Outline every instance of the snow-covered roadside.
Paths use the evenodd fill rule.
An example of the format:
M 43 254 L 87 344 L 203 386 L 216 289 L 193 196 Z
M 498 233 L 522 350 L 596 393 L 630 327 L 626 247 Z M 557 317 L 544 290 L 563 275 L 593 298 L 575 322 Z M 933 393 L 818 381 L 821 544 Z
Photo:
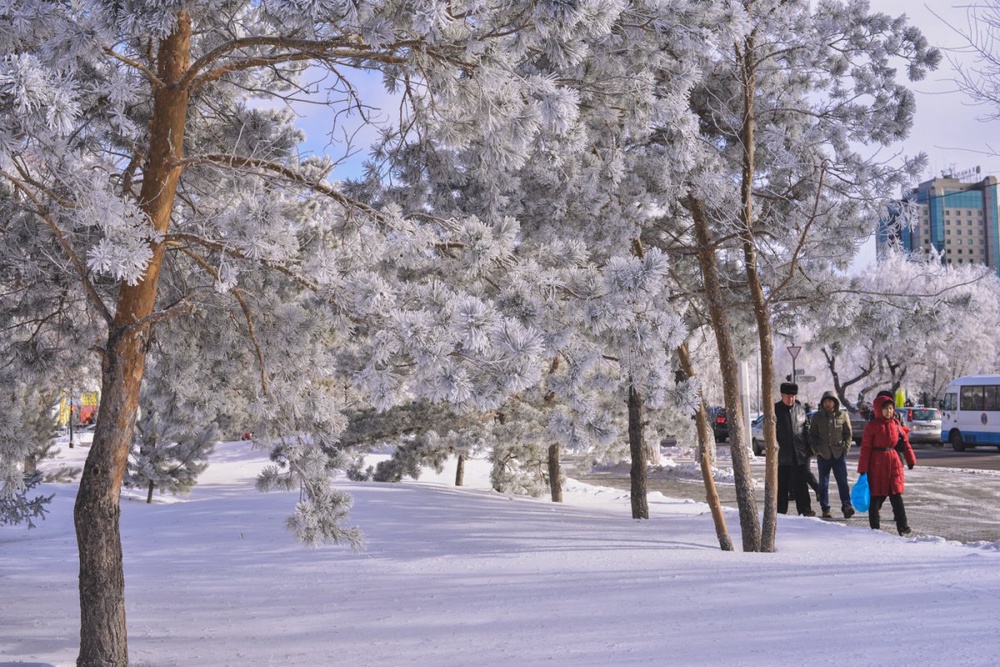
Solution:
M 453 467 L 400 485 L 342 482 L 356 500 L 351 519 L 365 530 L 367 546 L 360 554 L 336 546 L 312 550 L 296 545 L 282 525 L 298 495 L 255 493 L 250 480 L 265 458 L 245 443 L 222 443 L 199 487 L 181 501 L 146 505 L 137 497 L 122 506 L 131 658 L 134 665 L 502 665 L 718 665 L 992 665 L 1000 645 L 993 621 L 1000 584 L 997 544 L 972 548 L 934 538 L 907 539 L 813 519 L 779 517 L 778 554 L 720 553 L 705 504 L 651 494 L 652 519 L 631 521 L 627 493 L 569 481 L 564 504 L 499 495 L 489 489 L 485 461 L 469 461 L 466 488 L 452 488 Z M 77 638 L 76 558 L 71 516 L 74 484 L 60 486 L 52 513 L 36 530 L 0 527 L 0 664 L 71 665 L 75 661 Z M 730 530 L 739 530 L 735 515 L 730 514 Z

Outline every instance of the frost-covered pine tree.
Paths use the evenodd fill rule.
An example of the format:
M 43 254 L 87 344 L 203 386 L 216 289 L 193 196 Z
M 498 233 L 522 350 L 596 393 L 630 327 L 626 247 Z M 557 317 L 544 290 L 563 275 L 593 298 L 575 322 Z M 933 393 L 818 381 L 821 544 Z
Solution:
M 645 289 L 667 273 L 668 258 L 654 248 L 646 260 L 634 256 L 657 217 L 662 201 L 676 197 L 691 166 L 688 141 L 697 142 L 696 118 L 687 105 L 687 93 L 696 83 L 708 43 L 732 44 L 732 12 L 714 3 L 683 2 L 663 4 L 633 2 L 614 6 L 563 6 L 550 25 L 578 23 L 590 28 L 571 49 L 552 44 L 537 52 L 525 50 L 517 68 L 535 87 L 526 99 L 507 87 L 470 88 L 464 118 L 445 118 L 426 138 L 397 153 L 397 189 L 384 195 L 413 206 L 415 201 L 442 216 L 475 214 L 487 223 L 513 216 L 519 223 L 519 242 L 512 256 L 518 260 L 497 302 L 545 334 L 547 366 L 559 362 L 568 382 L 553 377 L 552 441 L 566 445 L 592 430 L 628 439 L 627 397 L 656 406 L 672 382 L 671 351 L 680 330 L 677 307 L 662 295 L 662 283 L 646 294 Z M 491 135 L 472 140 L 456 130 L 472 118 L 511 108 L 521 111 L 517 123 L 493 122 Z M 497 157 L 495 137 L 515 136 L 525 148 Z M 642 275 L 642 288 L 629 294 L 630 280 Z M 651 147 L 644 143 L 652 134 L 666 139 Z
M 745 0 L 741 5 L 749 31 L 719 56 L 692 99 L 706 139 L 702 144 L 704 173 L 691 187 L 689 206 L 693 218 L 707 228 L 701 246 L 713 253 L 726 237 L 739 241 L 730 251 L 740 254 L 759 333 L 764 396 L 774 395 L 772 325 L 774 304 L 788 297 L 789 286 L 814 269 L 828 270 L 812 279 L 829 279 L 831 267 L 844 267 L 860 241 L 871 233 L 867 226 L 877 208 L 922 161 L 913 159 L 901 168 L 879 162 L 870 152 L 905 137 L 912 123 L 914 97 L 897 79 L 897 65 L 905 68 L 907 79 L 918 80 L 940 60 L 940 53 L 906 21 L 872 11 L 864 0 L 812 2 Z M 756 511 L 740 503 L 745 548 L 774 550 L 776 467 L 773 405 L 765 400 L 765 436 L 769 448 L 764 519 L 760 545 L 752 544 Z M 734 459 L 736 465 L 743 428 L 735 375 L 736 359 L 722 339 L 725 327 L 716 324 L 729 410 L 736 432 Z M 715 319 L 723 312 L 716 296 Z M 714 270 L 706 260 L 703 274 Z
M 41 333 L 36 325 L 35 334 L 27 340 L 18 340 L 17 336 L 0 347 L 6 354 L 6 361 L 0 371 L 0 395 L 4 408 L 0 424 L 0 522 L 33 524 L 32 519 L 44 517 L 45 508 L 52 496 L 28 496 L 29 491 L 43 481 L 68 481 L 80 472 L 78 468 L 63 466 L 47 468 L 44 473 L 38 468 L 39 463 L 54 456 L 59 450 L 54 441 L 57 431 L 55 415 L 59 382 L 63 370 L 56 361 L 62 357 L 45 345 L 46 333 Z M 33 373 L 43 381 L 26 380 Z
M 136 424 L 136 441 L 130 453 L 128 468 L 123 480 L 124 485 L 145 490 L 147 503 L 151 503 L 154 491 L 158 489 L 161 493 L 186 494 L 197 482 L 197 478 L 208 466 L 207 460 L 220 437 L 221 432 L 214 419 L 206 419 L 204 413 L 178 403 L 178 397 L 168 390 L 156 393 L 147 382 L 140 397 L 141 415 Z
M 25 523 L 29 528 L 34 526 L 34 519 L 43 518 L 52 496 L 30 495 L 44 477 L 35 467 L 36 460 L 47 452 L 56 429 L 52 413 L 54 394 L 43 392 L 11 374 L 9 369 L 4 369 L 0 374 L 0 384 L 4 389 L 0 394 L 4 407 L 3 417 L 0 421 L 0 525 Z
M 529 150 L 523 139 L 534 131 L 516 109 L 490 106 L 486 117 L 465 106 L 471 90 L 507 91 L 513 100 L 532 100 L 538 85 L 511 66 L 526 52 L 571 51 L 579 34 L 593 32 L 593 21 L 558 21 L 566 6 L 555 1 L 446 8 L 433 2 L 338 3 L 141 1 L 118 3 L 12 3 L 0 11 L 0 177 L 11 198 L 17 224 L 3 227 L 4 245 L 17 249 L 3 269 L 5 284 L 53 297 L 56 286 L 73 284 L 73 296 L 86 299 L 86 323 L 102 370 L 100 416 L 74 511 L 80 557 L 81 629 L 80 665 L 126 665 L 127 649 L 118 513 L 120 487 L 133 435 L 147 351 L 156 336 L 171 336 L 171 328 L 211 310 L 230 330 L 210 332 L 236 351 L 218 370 L 253 359 L 258 376 L 258 399 L 247 402 L 248 413 L 262 421 L 338 424 L 335 372 L 316 365 L 309 377 L 293 377 L 280 363 L 295 357 L 315 361 L 320 353 L 298 354 L 299 350 L 344 345 L 356 384 L 386 407 L 400 400 L 405 384 L 385 362 L 390 355 L 411 353 L 422 363 L 409 375 L 431 395 L 491 406 L 535 382 L 535 335 L 463 290 L 438 290 L 431 279 L 413 289 L 398 281 L 430 275 L 433 262 L 472 242 L 482 254 L 461 253 L 470 264 L 495 262 L 494 240 L 479 235 L 503 226 L 427 218 L 425 210 L 357 203 L 328 181 L 335 162 L 302 157 L 289 106 L 296 96 L 313 92 L 309 73 L 325 73 L 329 104 L 342 114 L 366 112 L 364 93 L 352 85 L 353 72 L 376 71 L 408 104 L 422 95 L 429 101 L 402 117 L 415 124 L 428 114 L 468 115 L 456 135 L 521 126 L 517 132 L 490 135 L 492 161 Z M 346 501 L 328 491 L 325 459 L 308 436 L 287 445 L 307 490 L 298 516 L 310 536 L 340 524 Z M 376 338 L 380 325 L 393 321 L 393 302 L 424 300 L 426 310 L 408 309 L 394 324 L 409 328 L 405 349 L 369 347 L 382 353 L 364 362 L 350 351 L 352 338 Z M 280 332 L 302 334 L 281 348 L 288 356 L 271 360 L 268 340 Z M 308 305 L 322 310 L 329 326 L 320 336 L 310 328 Z M 473 373 L 458 368 L 454 353 L 457 340 L 464 355 L 482 358 Z M 617 2 L 593 2 L 586 11 L 596 17 L 617 11 Z M 444 311 L 449 341 L 437 347 L 436 318 Z M 288 386 L 294 400 L 271 402 Z M 55 278 L 47 283 L 36 279 L 39 269 Z

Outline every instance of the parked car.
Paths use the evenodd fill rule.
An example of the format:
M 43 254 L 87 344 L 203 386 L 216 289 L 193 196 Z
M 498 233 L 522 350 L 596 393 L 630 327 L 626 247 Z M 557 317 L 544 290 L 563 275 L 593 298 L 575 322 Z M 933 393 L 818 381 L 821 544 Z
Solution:
M 865 427 L 869 421 L 867 417 L 855 410 L 848 409 L 847 412 L 850 422 L 852 433 L 852 438 L 855 442 L 860 444 Z
M 904 425 L 909 428 L 909 439 L 912 444 L 925 444 L 942 445 L 942 423 L 941 414 L 938 409 L 919 406 L 913 407 L 903 407 L 897 408 L 897 412 Z
M 715 441 L 718 443 L 724 442 L 728 437 L 728 424 L 727 420 L 726 409 L 722 407 L 709 408 L 709 415 L 711 420 Z
M 765 454 L 765 450 L 766 446 L 763 429 L 764 419 L 764 415 L 762 414 L 751 421 L 751 444 L 753 453 L 757 456 L 761 456 Z

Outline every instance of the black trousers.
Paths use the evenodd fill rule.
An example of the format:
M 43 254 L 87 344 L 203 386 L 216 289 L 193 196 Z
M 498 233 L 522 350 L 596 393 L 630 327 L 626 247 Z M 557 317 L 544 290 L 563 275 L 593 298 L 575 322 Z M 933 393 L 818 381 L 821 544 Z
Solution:
M 783 514 L 787 513 L 789 497 L 790 492 L 795 501 L 797 514 L 806 514 L 811 512 L 811 500 L 810 502 L 808 480 L 811 474 L 808 464 L 779 464 L 778 468 L 777 509 L 778 513 Z
M 894 520 L 899 532 L 908 527 L 902 495 L 900 494 L 891 494 L 888 496 L 893 512 Z M 872 529 L 880 529 L 880 511 L 887 496 L 871 496 L 869 511 L 869 524 Z

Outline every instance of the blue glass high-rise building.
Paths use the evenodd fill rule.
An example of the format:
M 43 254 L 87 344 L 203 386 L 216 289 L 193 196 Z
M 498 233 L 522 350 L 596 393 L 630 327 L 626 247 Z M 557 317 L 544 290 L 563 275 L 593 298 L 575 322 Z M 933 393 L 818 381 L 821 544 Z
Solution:
M 898 244 L 904 251 L 930 253 L 932 248 L 938 252 L 943 263 L 958 265 L 976 264 L 989 266 L 1000 275 L 1000 226 L 998 222 L 998 179 L 993 176 L 972 180 L 946 175 L 920 184 L 900 200 L 891 203 L 887 208 L 887 213 L 880 221 L 877 237 L 877 251 L 880 256 L 892 242 Z

